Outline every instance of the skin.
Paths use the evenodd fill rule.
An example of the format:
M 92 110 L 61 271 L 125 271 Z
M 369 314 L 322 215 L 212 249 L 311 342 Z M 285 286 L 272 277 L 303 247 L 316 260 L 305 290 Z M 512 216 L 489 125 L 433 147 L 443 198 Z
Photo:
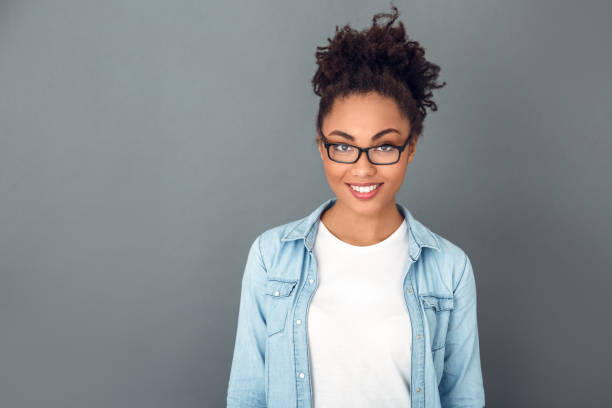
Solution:
M 402 153 L 398 162 L 391 165 L 375 165 L 369 162 L 364 152 L 354 164 L 336 163 L 329 158 L 322 141 L 319 141 L 318 148 L 328 183 L 337 198 L 336 204 L 322 214 L 321 220 L 334 235 L 343 241 L 356 246 L 372 245 L 382 241 L 393 233 L 403 221 L 401 213 L 397 210 L 395 197 L 403 182 L 407 165 L 413 160 L 418 138 L 414 137 Z M 362 95 L 354 94 L 335 100 L 329 113 L 323 120 L 321 131 L 329 142 L 350 144 L 364 148 L 385 143 L 403 145 L 408 138 L 411 127 L 409 119 L 402 115 L 394 100 L 375 92 Z M 359 182 L 384 183 L 374 197 L 367 200 L 362 200 L 355 197 L 346 183 L 357 183 Z M 397 129 L 400 133 L 390 132 L 375 141 L 370 140 L 373 135 L 387 128 Z M 355 140 L 350 140 L 339 135 L 329 134 L 336 130 L 352 135 Z

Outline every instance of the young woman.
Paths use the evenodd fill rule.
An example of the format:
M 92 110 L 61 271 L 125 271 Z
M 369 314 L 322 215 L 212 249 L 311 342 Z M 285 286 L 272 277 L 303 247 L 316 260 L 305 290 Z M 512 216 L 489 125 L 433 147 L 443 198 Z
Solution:
M 227 394 L 227 407 L 314 407 L 318 408 L 363 407 L 485 407 L 479 350 L 475 280 L 470 260 L 461 248 L 424 226 L 402 205 L 394 201 L 423 129 L 426 107 L 437 110 L 430 90 L 446 85 L 436 83 L 440 67 L 424 59 L 424 51 L 417 41 L 408 40 L 402 23 L 393 27 L 399 11 L 393 6 L 394 14 L 376 14 L 369 29 L 358 32 L 346 25 L 323 47 L 317 47 L 318 69 L 312 80 L 315 92 L 320 98 L 316 141 L 329 185 L 335 195 L 303 218 L 270 229 L 257 236 L 250 248 L 243 277 L 236 339 Z M 392 17 L 385 25 L 378 25 L 380 17 Z

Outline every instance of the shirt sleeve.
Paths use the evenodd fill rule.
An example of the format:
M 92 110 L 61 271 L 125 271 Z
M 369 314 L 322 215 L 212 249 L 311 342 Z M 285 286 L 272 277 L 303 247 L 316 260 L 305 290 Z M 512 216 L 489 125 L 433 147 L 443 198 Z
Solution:
M 480 358 L 477 316 L 477 301 L 475 280 L 470 259 L 465 254 L 465 263 L 462 274 L 454 291 L 454 306 L 451 314 L 446 338 L 444 368 L 439 389 L 442 408 L 485 408 L 485 399 Z
M 261 234 L 254 241 L 250 247 L 243 275 L 242 282 L 236 336 L 227 392 L 227 408 L 245 408 L 266 407 L 265 380 L 265 372 L 266 322 L 262 307 L 266 272 L 260 249 Z

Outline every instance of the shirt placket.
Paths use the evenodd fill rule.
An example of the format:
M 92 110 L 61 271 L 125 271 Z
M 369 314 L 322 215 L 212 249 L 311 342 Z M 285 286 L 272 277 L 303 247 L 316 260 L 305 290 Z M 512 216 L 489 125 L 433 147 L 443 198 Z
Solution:
M 404 280 L 403 287 L 404 298 L 410 318 L 412 329 L 411 368 L 411 379 L 410 383 L 411 399 L 411 408 L 425 408 L 425 350 L 424 317 L 418 297 L 418 291 L 415 287 L 415 283 L 411 269 L 412 266 L 415 261 L 410 259 Z
M 308 264 L 307 268 L 304 268 L 306 275 L 302 286 L 299 291 L 292 323 L 293 327 L 295 362 L 295 371 L 294 373 L 296 381 L 297 401 L 296 407 L 300 408 L 308 408 L 312 407 L 312 385 L 310 361 L 309 354 L 307 336 L 307 314 L 311 299 L 317 287 L 317 272 L 316 261 L 312 251 L 307 250 L 308 256 L 306 257 Z

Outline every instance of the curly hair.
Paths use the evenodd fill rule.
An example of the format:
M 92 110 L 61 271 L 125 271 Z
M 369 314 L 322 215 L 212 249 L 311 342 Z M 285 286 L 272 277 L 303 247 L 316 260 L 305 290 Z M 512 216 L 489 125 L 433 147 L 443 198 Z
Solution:
M 394 13 L 377 13 L 372 19 L 372 26 L 366 30 L 358 31 L 346 24 L 341 30 L 337 25 L 334 39 L 328 38 L 329 46 L 317 47 L 316 58 L 318 68 L 312 79 L 314 93 L 320 97 L 317 119 L 317 136 L 314 142 L 319 143 L 319 135 L 324 117 L 329 113 L 336 97 L 343 97 L 353 94 L 364 94 L 374 91 L 394 99 L 403 115 L 410 120 L 411 130 L 409 138 L 421 136 L 427 107 L 436 112 L 437 106 L 433 99 L 431 90 L 445 86 L 447 82 L 437 83 L 440 67 L 426 60 L 424 56 L 425 51 L 418 42 L 410 39 L 406 34 L 403 23 L 399 21 L 399 27 L 392 27 L 399 14 L 398 9 L 391 3 Z M 377 21 L 382 17 L 389 17 L 390 21 L 380 26 Z

